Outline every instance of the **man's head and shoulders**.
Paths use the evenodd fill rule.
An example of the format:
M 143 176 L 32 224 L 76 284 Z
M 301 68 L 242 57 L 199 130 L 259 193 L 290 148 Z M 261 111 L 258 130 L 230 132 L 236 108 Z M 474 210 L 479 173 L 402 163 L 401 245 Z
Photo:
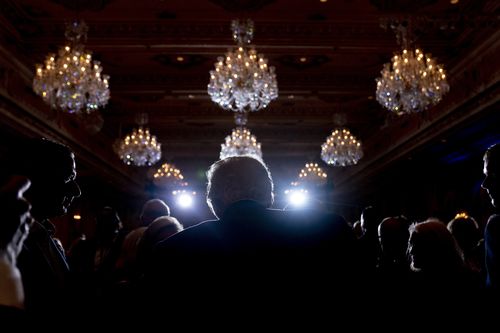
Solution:
M 326 213 L 310 210 L 288 211 L 271 208 L 274 202 L 274 186 L 271 174 L 267 166 L 260 160 L 247 156 L 236 156 L 220 160 L 214 163 L 207 172 L 208 185 L 207 190 L 207 203 L 217 219 L 206 221 L 186 229 L 170 238 L 159 247 L 184 246 L 189 249 L 192 244 L 212 245 L 216 247 L 230 244 L 238 246 L 247 242 L 260 245 L 271 239 L 277 244 L 310 240 L 327 237 L 328 231 L 343 232 L 350 230 L 342 217 L 333 213 Z
M 35 220 L 50 232 L 53 232 L 53 227 L 48 221 L 49 219 L 66 214 L 74 199 L 80 196 L 81 192 L 76 180 L 76 172 L 75 157 L 72 151 L 66 146 L 60 143 L 44 138 L 38 139 L 29 139 L 23 142 L 21 146 L 15 148 L 11 154 L 11 166 L 14 171 L 29 178 L 31 182 L 31 187 L 26 193 L 26 197 L 32 206 L 32 214 Z
M 343 219 L 335 215 L 333 219 L 320 213 L 305 211 L 288 211 L 272 209 L 274 185 L 269 170 L 263 162 L 247 156 L 237 156 L 215 162 L 208 171 L 207 201 L 217 219 L 205 222 L 186 229 L 167 239 L 157 246 L 154 257 L 145 275 L 146 287 L 152 293 L 157 293 L 166 280 L 173 275 L 189 287 L 174 291 L 169 290 L 168 297 L 178 297 L 183 301 L 191 296 L 207 295 L 207 299 L 218 297 L 227 301 L 226 306 L 238 304 L 246 308 L 248 299 L 266 297 L 283 305 L 291 294 L 288 286 L 293 285 L 293 297 L 315 294 L 324 288 L 344 289 L 353 273 L 350 244 L 355 244 L 352 232 Z
M 53 237 L 55 230 L 49 219 L 66 214 L 73 200 L 81 195 L 76 179 L 75 155 L 67 146 L 47 139 L 29 139 L 15 146 L 9 154 L 9 166 L 14 173 L 27 177 L 32 185 L 24 195 L 31 205 L 31 213 L 35 221 L 32 225 L 19 257 L 18 265 L 22 274 L 26 297 L 26 309 L 35 309 L 41 313 L 48 312 L 61 305 L 59 301 L 64 298 L 66 284 L 68 280 L 69 268 L 64 254 Z
M 54 231 L 52 226 L 49 221 L 52 218 L 58 217 L 66 214 L 74 199 L 79 197 L 81 194 L 80 188 L 76 181 L 76 171 L 75 156 L 71 149 L 65 145 L 45 138 L 31 138 L 23 141 L 17 146 L 12 148 L 9 155 L 9 167 L 11 171 L 24 176 L 30 180 L 31 186 L 25 196 L 32 206 L 31 213 L 35 221 L 34 230 L 37 231 L 40 225 L 50 233 Z

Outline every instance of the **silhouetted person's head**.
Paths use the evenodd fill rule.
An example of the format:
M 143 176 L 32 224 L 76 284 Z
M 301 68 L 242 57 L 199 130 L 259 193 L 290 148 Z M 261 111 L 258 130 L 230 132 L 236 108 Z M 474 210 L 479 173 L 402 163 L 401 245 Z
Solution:
M 170 216 L 170 210 L 167 204 L 163 201 L 159 199 L 151 199 L 146 202 L 143 206 L 142 211 L 140 216 L 141 224 L 142 226 L 146 226 L 150 225 L 153 221 L 159 217 L 164 216 Z
M 27 176 L 31 182 L 31 186 L 25 196 L 32 205 L 32 214 L 37 220 L 41 220 L 65 214 L 66 213 L 74 198 L 79 197 L 81 193 L 80 189 L 75 180 L 76 176 L 76 171 L 74 154 L 67 146 L 45 139 L 33 139 L 26 142 L 13 153 L 13 172 Z
M 410 226 L 410 235 L 408 245 L 408 251 L 410 258 L 412 270 L 429 272 L 444 271 L 448 271 L 462 266 L 463 262 L 462 254 L 455 240 L 442 221 L 431 219 L 427 220 Z
M 140 242 L 140 247 L 146 247 L 151 250 L 156 244 L 165 239 L 183 230 L 183 226 L 176 218 L 169 216 L 163 216 L 156 219 L 148 226 L 143 235 Z
M 483 171 L 485 178 L 481 186 L 487 191 L 490 197 L 492 205 L 496 208 L 500 208 L 500 144 L 496 144 L 489 147 L 485 153 L 483 158 L 484 164 Z
M 360 218 L 361 226 L 363 233 L 364 234 L 368 233 L 369 234 L 377 235 L 378 225 L 380 224 L 381 220 L 378 212 L 376 208 L 372 206 L 367 206 L 367 207 L 363 209 L 362 213 Z
M 363 234 L 363 231 L 361 225 L 361 221 L 359 220 L 357 221 L 355 221 L 352 226 L 353 231 L 356 237 L 356 238 L 360 238 Z
M 273 182 L 270 172 L 264 163 L 254 158 L 247 156 L 239 156 L 235 157 L 231 157 L 215 162 L 210 168 L 207 173 L 208 182 L 207 191 L 207 202 L 215 216 L 220 218 L 228 206 L 240 200 L 250 200 L 255 201 L 266 207 L 270 207 L 273 203 L 274 198 L 273 189 Z
M 396 217 L 388 217 L 382 220 L 378 228 L 378 232 L 381 248 L 385 255 L 392 258 L 401 257 L 405 257 L 409 236 L 409 224 L 406 218 L 402 216 Z
M 120 219 L 118 215 L 114 209 L 110 207 L 104 207 L 96 214 L 96 235 L 99 240 L 105 242 L 112 241 L 114 238 L 122 228 L 122 224 Z
M 474 249 L 478 244 L 481 238 L 481 233 L 479 227 L 477 223 L 473 218 L 468 216 L 464 217 L 460 216 L 455 218 L 448 223 L 447 228 L 452 234 L 455 238 L 459 246 L 464 252 L 468 252 Z

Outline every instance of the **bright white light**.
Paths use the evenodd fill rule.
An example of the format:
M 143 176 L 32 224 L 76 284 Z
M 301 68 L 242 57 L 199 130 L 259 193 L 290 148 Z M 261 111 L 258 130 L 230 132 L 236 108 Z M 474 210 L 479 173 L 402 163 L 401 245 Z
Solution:
M 178 205 L 182 207 L 183 208 L 187 208 L 191 206 L 193 202 L 193 199 L 191 195 L 187 193 L 183 193 L 178 197 L 177 201 Z
M 297 193 L 293 193 L 290 197 L 290 203 L 294 205 L 295 206 L 301 206 L 305 204 L 307 200 L 306 196 L 305 194 L 300 192 L 295 192 Z
M 178 189 L 180 190 L 176 190 L 172 191 L 172 193 L 175 198 L 177 204 L 182 208 L 188 208 L 192 206 L 196 192 L 194 191 L 189 191 L 185 189 Z
M 289 189 L 291 190 L 286 190 L 285 193 L 286 194 L 288 198 L 289 204 L 295 207 L 301 207 L 305 205 L 307 203 L 308 199 L 308 194 L 307 190 L 301 189 Z

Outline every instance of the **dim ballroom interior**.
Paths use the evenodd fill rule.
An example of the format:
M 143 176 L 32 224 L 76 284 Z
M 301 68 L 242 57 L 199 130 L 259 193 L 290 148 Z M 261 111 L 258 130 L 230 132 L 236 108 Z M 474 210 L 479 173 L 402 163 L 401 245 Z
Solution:
M 274 176 L 277 209 L 287 205 L 285 192 L 307 163 L 317 163 L 327 177 L 322 186 L 315 186 L 308 193 L 323 206 L 342 215 L 350 222 L 355 222 L 364 206 L 379 205 L 385 216 L 404 214 L 416 220 L 434 215 L 448 222 L 458 211 L 466 210 L 484 224 L 489 212 L 489 201 L 481 189 L 483 153 L 488 146 L 500 141 L 499 123 L 500 33 L 498 18 L 500 4 L 496 1 L 448 0 L 387 1 L 378 0 L 326 1 L 245 0 L 171 1 L 97 0 L 3 1 L 0 10 L 0 135 L 2 152 L 24 138 L 43 136 L 68 145 L 75 153 L 82 196 L 76 200 L 67 219 L 79 214 L 85 220 L 95 208 L 107 205 L 116 207 L 125 222 L 133 223 L 143 202 L 152 197 L 161 197 L 169 204 L 180 221 L 189 225 L 211 217 L 204 201 L 207 168 L 219 158 L 221 145 L 235 126 L 234 113 L 219 106 L 206 91 L 217 60 L 236 45 L 232 38 L 231 21 L 251 19 L 254 24 L 252 45 L 275 69 L 278 92 L 265 108 L 248 113 L 247 127 L 261 145 L 262 157 Z M 66 23 L 83 19 L 89 28 L 83 45 L 102 66 L 102 73 L 109 76 L 110 101 L 90 113 L 69 113 L 46 104 L 32 89 L 37 64 L 43 64 L 48 53 L 56 53 L 64 45 Z M 383 68 L 402 47 L 395 32 L 400 24 L 407 28 L 408 38 L 445 69 L 449 90 L 439 102 L 420 111 L 401 115 L 384 107 L 376 98 L 377 80 Z M 161 158 L 152 166 L 126 165 L 116 153 L 116 145 L 142 121 L 161 144 Z M 321 159 L 321 146 L 338 125 L 346 126 L 362 145 L 363 156 L 354 166 L 330 166 Z M 164 163 L 175 164 L 196 196 L 191 210 L 179 208 L 172 202 L 171 188 L 157 185 L 153 174 Z M 60 231 L 69 239 L 75 231 L 67 226 Z

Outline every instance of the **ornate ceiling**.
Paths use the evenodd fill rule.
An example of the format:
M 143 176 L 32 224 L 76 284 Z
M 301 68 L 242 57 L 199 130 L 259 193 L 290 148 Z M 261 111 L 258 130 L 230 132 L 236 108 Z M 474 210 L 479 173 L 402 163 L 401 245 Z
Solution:
M 334 114 L 345 113 L 348 128 L 364 143 L 365 156 L 356 167 L 334 168 L 322 165 L 339 189 L 347 189 L 382 170 L 396 160 L 437 140 L 446 132 L 498 109 L 500 65 L 498 61 L 500 38 L 498 19 L 500 3 L 496 1 L 461 0 L 456 5 L 447 0 L 378 1 L 260 0 L 169 1 L 165 0 L 95 0 L 5 1 L 0 7 L 0 107 L 5 127 L 27 135 L 47 135 L 68 143 L 85 163 L 84 174 L 96 172 L 121 188 L 140 192 L 149 172 L 122 165 L 111 149 L 114 140 L 134 127 L 137 113 L 148 112 L 150 130 L 163 145 L 163 160 L 175 163 L 183 172 L 187 180 L 201 187 L 204 181 L 200 172 L 217 159 L 221 144 L 234 126 L 233 115 L 215 105 L 206 92 L 209 74 L 216 60 L 232 46 L 230 23 L 235 18 L 251 18 L 255 23 L 254 47 L 269 59 L 269 64 L 276 67 L 280 97 L 266 109 L 250 115 L 248 126 L 262 144 L 263 155 L 278 179 L 284 183 L 292 181 L 306 161 L 319 161 L 320 146 L 334 126 Z M 90 28 L 86 45 L 110 76 L 111 101 L 101 112 L 104 121 L 100 129 L 99 119 L 87 120 L 87 126 L 79 117 L 62 115 L 46 106 L 30 89 L 36 63 L 41 63 L 47 53 L 56 51 L 64 41 L 64 23 L 75 18 L 83 18 Z M 383 66 L 399 48 L 394 34 L 389 27 L 391 20 L 409 20 L 413 22 L 418 45 L 438 59 L 447 69 L 451 91 L 440 104 L 421 114 L 404 117 L 393 116 L 374 100 L 375 80 Z

